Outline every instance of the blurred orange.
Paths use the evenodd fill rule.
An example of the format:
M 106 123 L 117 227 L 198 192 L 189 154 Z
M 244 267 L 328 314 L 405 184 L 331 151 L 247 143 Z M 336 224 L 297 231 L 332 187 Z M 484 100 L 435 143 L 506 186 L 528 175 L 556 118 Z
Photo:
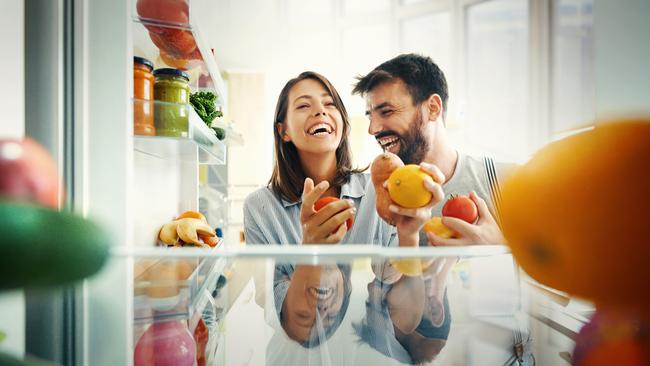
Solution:
M 650 120 L 624 120 L 598 125 L 592 129 L 550 144 L 536 153 L 530 161 L 518 169 L 505 184 L 502 193 L 501 214 L 503 233 L 518 262 L 531 277 L 544 284 L 594 301 L 598 304 L 620 307 L 650 317 L 650 255 L 648 213 L 650 206 Z
M 625 339 L 614 342 L 605 342 L 597 346 L 585 356 L 584 360 L 577 366 L 609 366 L 613 365 L 628 366 L 648 366 L 647 349 L 644 353 L 643 345 L 638 341 L 634 339 Z

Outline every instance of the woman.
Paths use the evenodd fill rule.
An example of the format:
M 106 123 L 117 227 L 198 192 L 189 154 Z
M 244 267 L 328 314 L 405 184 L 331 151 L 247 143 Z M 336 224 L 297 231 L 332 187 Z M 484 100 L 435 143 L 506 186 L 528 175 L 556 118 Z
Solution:
M 352 161 L 348 139 L 350 127 L 346 110 L 337 91 L 325 77 L 314 72 L 303 72 L 297 77 L 288 81 L 280 93 L 276 108 L 273 128 L 275 144 L 275 167 L 268 185 L 254 192 L 244 201 L 244 225 L 245 239 L 248 244 L 348 244 L 353 243 L 391 245 L 396 242 L 396 233 L 406 245 L 417 245 L 420 229 L 430 215 L 431 207 L 444 197 L 438 183 L 427 187 L 434 195 L 431 204 L 421 209 L 411 210 L 395 207 L 394 212 L 401 214 L 396 230 L 380 219 L 375 210 L 375 196 L 370 176 L 352 168 Z M 290 338 L 307 347 L 316 345 L 330 336 L 340 323 L 346 313 L 349 293 L 342 284 L 348 281 L 334 281 L 344 278 L 345 268 L 278 264 L 275 271 L 274 286 L 275 300 L 280 322 Z M 342 199 L 327 205 L 317 212 L 313 204 L 322 196 L 333 196 Z M 444 181 L 435 167 L 423 166 L 424 170 L 433 176 L 435 181 Z M 356 215 L 356 221 L 349 232 L 344 222 Z M 300 304 L 311 304 L 317 311 L 305 312 Z M 332 288 L 317 285 L 332 282 Z M 310 286 L 328 294 L 310 291 Z M 302 313 L 302 319 L 298 317 L 292 315 Z
M 275 166 L 268 186 L 257 190 L 247 197 L 244 203 L 244 229 L 246 242 L 250 244 L 321 244 L 350 243 L 396 245 L 396 230 L 381 220 L 375 212 L 375 195 L 370 176 L 352 168 L 352 159 L 348 139 L 350 126 L 346 110 L 337 91 L 327 79 L 318 73 L 307 71 L 288 81 L 280 93 L 276 107 L 273 130 L 275 143 Z M 439 184 L 433 183 L 427 187 L 434 196 L 429 205 L 420 209 L 405 209 L 395 206 L 393 211 L 401 215 L 396 225 L 401 245 L 418 245 L 410 242 L 428 218 L 434 204 L 442 200 L 444 195 Z M 315 211 L 313 205 L 322 196 L 334 196 L 343 200 L 329 204 L 319 211 Z M 436 182 L 444 181 L 441 172 L 434 166 L 422 164 L 422 169 L 433 177 Z M 343 222 L 356 215 L 356 220 L 349 233 Z

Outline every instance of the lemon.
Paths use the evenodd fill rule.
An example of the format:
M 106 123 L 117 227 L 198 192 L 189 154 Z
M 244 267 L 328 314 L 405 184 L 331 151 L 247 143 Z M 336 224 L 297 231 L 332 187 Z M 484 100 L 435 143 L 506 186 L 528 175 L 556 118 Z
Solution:
M 430 232 L 442 238 L 448 239 L 454 237 L 454 231 L 450 229 L 442 223 L 442 217 L 433 217 L 425 223 L 423 228 L 425 232 Z
M 417 276 L 421 275 L 423 271 L 423 267 L 421 261 L 418 259 L 391 259 L 390 261 L 394 268 L 401 273 L 407 276 Z
M 420 169 L 419 165 L 409 164 L 394 170 L 391 174 L 388 180 L 388 190 L 392 201 L 401 206 L 407 208 L 417 208 L 422 207 L 428 204 L 432 198 L 432 194 L 424 187 L 424 180 L 433 180 L 430 176 Z

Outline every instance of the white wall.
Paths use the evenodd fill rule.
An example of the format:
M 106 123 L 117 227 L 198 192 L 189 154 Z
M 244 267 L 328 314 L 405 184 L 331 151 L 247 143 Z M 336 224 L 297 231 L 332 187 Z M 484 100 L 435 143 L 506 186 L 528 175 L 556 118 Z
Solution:
M 595 14 L 594 21 L 595 42 L 596 108 L 597 117 L 602 118 L 618 115 L 624 115 L 640 113 L 650 116 L 650 56 L 650 23 L 647 19 L 650 15 L 650 0 L 597 0 L 594 7 Z
M 2 45 L 3 55 L 0 59 L 0 67 L 3 71 L 3 88 L 0 88 L 0 108 L 2 115 L 0 122 L 0 138 L 21 138 L 24 134 L 24 21 L 23 12 L 24 6 L 22 0 L 0 0 L 0 45 Z M 2 293 L 0 298 L 0 333 L 5 333 L 6 337 L 0 344 L 0 350 L 11 353 L 18 356 L 22 356 L 24 352 L 25 327 L 24 298 L 22 290 Z

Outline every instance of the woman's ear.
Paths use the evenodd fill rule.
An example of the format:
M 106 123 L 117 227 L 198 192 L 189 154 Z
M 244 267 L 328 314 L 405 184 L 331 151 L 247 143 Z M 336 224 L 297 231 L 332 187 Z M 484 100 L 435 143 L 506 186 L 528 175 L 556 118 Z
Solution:
M 426 100 L 426 106 L 429 113 L 429 120 L 434 121 L 441 117 L 442 113 L 442 102 L 441 97 L 437 94 L 433 94 Z
M 276 123 L 276 127 L 278 131 L 278 132 L 281 136 L 283 141 L 287 142 L 291 141 L 291 139 L 287 133 L 286 135 L 284 123 Z

